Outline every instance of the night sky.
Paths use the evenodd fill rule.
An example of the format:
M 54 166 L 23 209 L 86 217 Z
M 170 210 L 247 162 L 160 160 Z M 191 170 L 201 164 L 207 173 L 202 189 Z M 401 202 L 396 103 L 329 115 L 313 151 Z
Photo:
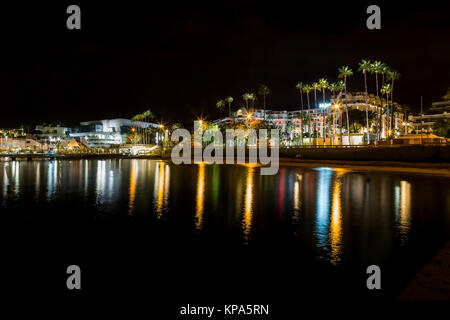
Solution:
M 0 127 L 14 127 L 22 124 L 31 128 L 40 123 L 76 124 L 81 121 L 131 116 L 150 108 L 160 121 L 180 121 L 188 125 L 197 117 L 202 115 L 212 119 L 220 116 L 215 107 L 216 101 L 229 95 L 235 97 L 235 105 L 242 104 L 243 92 L 256 92 L 260 83 L 268 85 L 272 91 L 268 99 L 268 109 L 290 110 L 299 109 L 299 96 L 295 86 L 298 81 L 311 82 L 323 77 L 335 82 L 338 66 L 349 65 L 356 75 L 348 81 L 348 90 L 363 90 L 363 77 L 355 70 L 360 59 L 382 60 L 403 74 L 394 91 L 394 100 L 418 110 L 421 94 L 424 98 L 424 108 L 439 99 L 450 84 L 450 7 L 447 1 L 401 1 L 377 2 L 382 11 L 382 30 L 366 29 L 366 8 L 373 2 L 359 2 L 335 1 L 331 4 L 324 1 L 288 1 L 239 1 L 164 3 L 118 2 L 58 1 L 53 4 L 29 3 L 2 5 L 0 21 L 1 44 L 0 93 L 1 110 Z M 77 3 L 81 8 L 82 30 L 66 29 L 66 7 Z M 375 79 L 369 77 L 369 89 L 374 92 Z

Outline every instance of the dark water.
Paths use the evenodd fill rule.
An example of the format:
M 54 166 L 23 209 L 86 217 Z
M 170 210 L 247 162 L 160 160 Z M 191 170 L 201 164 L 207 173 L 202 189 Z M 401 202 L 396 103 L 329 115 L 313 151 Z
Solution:
M 13 230 L 15 240 L 8 239 L 21 251 L 49 259 L 48 268 L 53 262 L 61 264 L 77 261 L 90 270 L 91 291 L 99 290 L 95 283 L 107 261 L 131 277 L 123 286 L 149 281 L 164 291 L 178 286 L 179 301 L 189 303 L 189 286 L 201 287 L 204 293 L 199 298 L 208 297 L 209 293 L 245 288 L 255 296 L 265 288 L 271 288 L 263 297 L 279 296 L 276 290 L 288 287 L 309 290 L 318 295 L 324 290 L 354 297 L 372 295 L 365 287 L 366 267 L 372 264 L 380 265 L 383 273 L 383 291 L 376 297 L 395 297 L 450 236 L 450 190 L 449 177 L 387 172 L 363 172 L 325 167 L 317 168 L 281 167 L 276 176 L 261 176 L 256 166 L 205 165 L 176 166 L 167 162 L 148 160 L 124 160 L 84 161 L 45 161 L 0 163 L 0 204 L 4 228 Z M 167 278 L 163 281 L 154 277 L 158 274 Z M 136 276 L 144 271 L 148 278 Z M 109 281 L 102 278 L 102 287 Z

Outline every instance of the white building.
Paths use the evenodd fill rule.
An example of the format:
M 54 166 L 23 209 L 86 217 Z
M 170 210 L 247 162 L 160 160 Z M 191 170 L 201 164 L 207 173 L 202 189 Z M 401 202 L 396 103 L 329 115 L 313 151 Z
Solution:
M 100 148 L 105 147 L 109 147 L 112 145 L 126 144 L 126 135 L 131 132 L 132 128 L 146 129 L 149 128 L 158 128 L 157 124 L 145 122 L 136 122 L 126 119 L 111 119 L 109 120 L 104 120 L 81 122 L 79 127 L 75 128 L 71 134 L 70 132 L 70 137 L 78 139 L 90 147 Z
M 37 136 L 40 140 L 44 140 L 48 142 L 55 142 L 61 140 L 67 139 L 69 134 L 72 130 L 72 128 L 58 125 L 47 124 L 43 124 L 41 125 L 37 125 L 35 129 L 36 131 L 41 132 L 37 134 Z
M 265 110 L 265 119 L 282 130 L 280 132 L 289 134 L 291 138 L 295 135 L 300 136 L 302 121 L 301 117 L 302 112 L 310 117 L 310 123 L 303 126 L 303 134 L 306 135 L 311 127 L 311 133 L 316 135 L 319 138 L 330 137 L 330 132 L 335 132 L 334 137 L 336 138 L 338 134 L 347 135 L 347 128 L 343 124 L 343 120 L 346 116 L 345 109 L 365 112 L 367 107 L 369 112 L 377 113 L 376 98 L 374 95 L 368 95 L 367 104 L 364 92 L 355 92 L 340 96 L 332 96 L 330 102 L 322 103 L 322 99 L 317 100 L 319 108 L 315 108 L 311 107 L 309 112 L 307 105 L 301 110 L 286 111 Z M 224 124 L 241 123 L 249 125 L 253 121 L 259 121 L 264 119 L 264 109 L 257 109 L 247 112 L 244 108 L 233 113 L 233 117 L 227 117 L 216 120 L 212 123 L 220 125 Z M 382 114 L 381 119 L 381 138 L 386 137 L 388 132 L 390 119 L 388 114 Z M 403 115 L 396 113 L 394 117 L 393 129 L 398 130 L 403 129 L 402 125 L 403 121 Z M 363 134 L 368 131 L 365 125 L 360 129 L 359 138 L 353 137 L 352 140 L 358 140 L 358 144 L 362 142 Z M 333 116 L 334 126 L 326 121 L 328 116 Z M 343 136 L 342 144 L 348 144 L 348 136 Z M 375 132 L 375 123 L 371 124 L 370 132 Z M 287 130 L 288 123 L 292 124 L 291 130 Z M 386 101 L 380 98 L 381 104 L 385 105 Z M 342 123 L 342 128 L 338 125 Z
M 450 120 L 450 100 L 446 100 L 448 101 L 433 102 L 431 108 L 422 114 L 410 115 L 408 118 L 408 123 L 404 125 L 408 127 L 408 132 L 420 133 L 421 131 L 425 133 L 430 133 L 433 131 L 432 128 L 436 121 L 443 119 Z

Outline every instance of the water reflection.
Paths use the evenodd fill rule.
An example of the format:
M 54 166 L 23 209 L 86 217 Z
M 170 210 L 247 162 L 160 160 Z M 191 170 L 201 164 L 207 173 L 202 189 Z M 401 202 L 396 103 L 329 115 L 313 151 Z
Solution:
M 168 209 L 169 198 L 170 180 L 170 166 L 162 161 L 158 161 L 156 164 L 155 174 L 154 195 L 155 210 L 157 219 L 161 218 L 163 213 Z
M 243 217 L 242 222 L 243 232 L 245 243 L 248 243 L 251 233 L 252 223 L 252 219 L 253 211 L 252 213 L 254 185 L 253 179 L 254 175 L 254 170 L 255 170 L 253 166 L 249 165 L 248 168 L 246 183 L 245 199 Z
M 317 243 L 318 247 L 327 250 L 328 246 L 328 237 L 330 214 L 330 199 L 331 181 L 333 174 L 333 170 L 330 168 L 320 168 L 316 170 L 319 172 L 318 177 L 318 184 L 316 205 L 317 209 L 316 218 L 316 231 Z
M 342 188 L 342 176 L 348 171 L 343 169 L 335 169 L 336 174 L 333 189 L 332 211 L 330 229 L 330 244 L 331 248 L 330 257 L 330 262 L 336 265 L 341 261 L 342 245 L 342 208 L 341 204 Z
M 137 160 L 131 160 L 130 178 L 129 185 L 129 203 L 128 214 L 133 215 L 135 211 L 135 204 L 136 192 L 137 174 L 138 170 L 137 169 Z
M 302 173 L 298 174 L 297 174 L 294 182 L 293 199 L 293 206 L 294 212 L 293 217 L 293 221 L 296 225 L 299 221 L 301 209 L 302 189 L 303 189 L 303 177 Z
M 203 225 L 204 204 L 205 188 L 205 162 L 204 164 L 203 162 L 198 164 L 198 174 L 197 183 L 196 200 L 195 223 L 196 228 L 198 231 L 202 229 Z
M 224 242 L 235 236 L 243 243 L 274 240 L 306 242 L 306 247 L 313 249 L 316 257 L 338 266 L 354 255 L 358 255 L 362 260 L 377 254 L 380 259 L 388 255 L 395 246 L 415 245 L 409 240 L 427 226 L 449 230 L 445 222 L 450 220 L 448 178 L 442 177 L 376 172 L 364 173 L 328 168 L 315 168 L 281 167 L 278 176 L 260 176 L 258 169 L 253 166 L 228 166 L 199 164 L 195 166 L 174 166 L 164 161 L 144 160 L 84 160 L 79 161 L 0 162 L 0 202 L 3 208 L 33 213 L 37 207 L 44 213 L 56 209 L 60 211 L 71 210 L 76 214 L 88 210 L 93 214 L 124 215 L 132 214 L 142 217 L 139 221 L 149 221 L 144 218 L 150 210 L 156 218 L 171 217 L 166 221 L 170 228 L 157 231 L 176 230 L 203 230 L 196 235 L 201 239 L 219 235 Z M 177 237 L 179 233 L 175 232 L 171 236 Z
M 101 205 L 105 197 L 105 193 L 106 173 L 106 160 L 100 160 L 97 162 L 96 183 L 96 199 L 97 205 Z
M 48 164 L 48 171 L 47 176 L 48 174 L 47 181 L 47 201 L 51 201 L 56 191 L 57 186 L 58 182 L 58 161 L 49 161 Z
M 395 193 L 394 197 L 395 201 L 395 207 L 396 219 L 399 231 L 401 244 L 405 246 L 408 235 L 410 228 L 411 219 L 410 215 L 411 199 L 411 184 L 405 180 L 401 180 L 399 185 L 395 185 Z

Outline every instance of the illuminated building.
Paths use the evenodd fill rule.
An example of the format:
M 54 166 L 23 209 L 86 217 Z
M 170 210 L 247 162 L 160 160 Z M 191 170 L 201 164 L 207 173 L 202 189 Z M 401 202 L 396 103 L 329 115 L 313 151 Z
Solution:
M 432 128 L 436 121 L 445 119 L 450 120 L 450 100 L 446 100 L 448 101 L 433 102 L 431 108 L 422 114 L 409 115 L 408 120 L 408 133 L 420 133 L 420 131 L 426 133 L 430 133 L 433 131 Z
M 158 128 L 157 124 L 140 121 L 133 121 L 126 119 L 113 119 L 109 120 L 104 120 L 81 122 L 80 125 L 73 130 L 70 136 L 78 139 L 90 147 L 99 148 L 115 145 L 125 144 L 127 134 L 131 132 L 133 128 L 138 128 L 138 130 L 150 128 Z

